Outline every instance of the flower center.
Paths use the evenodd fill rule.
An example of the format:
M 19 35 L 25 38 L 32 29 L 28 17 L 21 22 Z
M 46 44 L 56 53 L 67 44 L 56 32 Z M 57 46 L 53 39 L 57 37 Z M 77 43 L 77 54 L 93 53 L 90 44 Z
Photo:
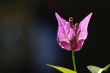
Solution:
M 77 27 L 78 23 L 76 23 L 74 19 L 71 17 L 69 19 L 70 27 L 71 25 L 74 29 L 75 34 L 74 35 L 74 44 L 70 42 L 70 44 L 72 48 L 73 51 L 75 48 L 74 46 L 78 44 L 78 38 L 77 31 Z
M 69 17 L 69 21 L 70 25 L 74 25 L 73 26 L 76 24 L 75 20 L 71 17 Z

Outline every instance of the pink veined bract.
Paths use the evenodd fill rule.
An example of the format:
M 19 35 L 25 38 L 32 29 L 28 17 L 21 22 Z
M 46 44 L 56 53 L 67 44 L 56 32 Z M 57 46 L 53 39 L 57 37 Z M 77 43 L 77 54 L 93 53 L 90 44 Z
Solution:
M 87 28 L 88 30 L 88 26 L 91 16 L 92 16 L 92 12 L 84 18 L 81 22 L 76 25 L 74 25 L 74 26 L 69 23 L 69 21 L 67 21 L 60 17 L 60 16 L 56 11 L 55 15 L 57 19 L 58 23 L 57 39 L 59 45 L 63 48 L 69 51 L 73 50 L 72 47 L 73 46 L 74 47 L 74 51 L 79 51 L 82 47 L 86 38 L 87 38 L 88 32 Z

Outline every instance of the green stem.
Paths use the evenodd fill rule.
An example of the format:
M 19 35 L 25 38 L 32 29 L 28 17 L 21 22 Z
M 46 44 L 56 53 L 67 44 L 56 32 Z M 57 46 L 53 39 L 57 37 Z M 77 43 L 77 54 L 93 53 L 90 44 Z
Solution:
M 74 50 L 72 50 L 72 57 L 74 70 L 77 72 L 75 60 Z

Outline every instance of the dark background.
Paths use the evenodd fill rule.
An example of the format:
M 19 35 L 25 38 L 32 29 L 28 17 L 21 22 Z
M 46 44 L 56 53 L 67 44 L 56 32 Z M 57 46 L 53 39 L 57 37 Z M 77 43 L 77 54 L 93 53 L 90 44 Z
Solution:
M 89 34 L 87 39 L 81 51 L 75 52 L 76 60 L 77 67 L 78 73 L 91 73 L 86 69 L 87 65 L 95 65 L 101 67 L 103 67 L 110 63 L 110 50 L 109 46 L 110 36 L 110 23 L 109 25 L 110 19 L 110 1 L 108 0 L 0 0 L 0 73 L 60 73 L 60 72 L 45 65 L 49 64 L 61 66 L 68 68 L 73 69 L 72 64 L 71 56 L 71 52 L 62 49 L 58 44 L 56 40 L 57 28 L 57 22 L 54 13 L 57 12 L 65 19 L 68 20 L 68 18 L 72 16 L 78 22 L 80 22 L 85 16 L 91 12 L 93 12 L 93 15 L 89 24 L 88 30 Z

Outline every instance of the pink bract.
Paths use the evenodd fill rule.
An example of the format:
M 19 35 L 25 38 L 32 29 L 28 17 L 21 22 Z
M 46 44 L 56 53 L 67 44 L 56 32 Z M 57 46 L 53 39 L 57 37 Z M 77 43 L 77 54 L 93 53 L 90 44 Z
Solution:
M 92 13 L 91 13 L 87 16 L 78 24 L 74 26 L 73 26 L 67 21 L 60 17 L 58 13 L 56 11 L 55 15 L 57 19 L 58 23 L 57 39 L 59 45 L 63 48 L 69 51 L 74 50 L 75 51 L 79 51 L 82 47 L 84 43 L 84 41 L 87 37 L 88 33 L 87 28 L 88 28 L 88 24 L 92 15 Z M 72 48 L 73 46 L 74 48 L 75 49 Z

